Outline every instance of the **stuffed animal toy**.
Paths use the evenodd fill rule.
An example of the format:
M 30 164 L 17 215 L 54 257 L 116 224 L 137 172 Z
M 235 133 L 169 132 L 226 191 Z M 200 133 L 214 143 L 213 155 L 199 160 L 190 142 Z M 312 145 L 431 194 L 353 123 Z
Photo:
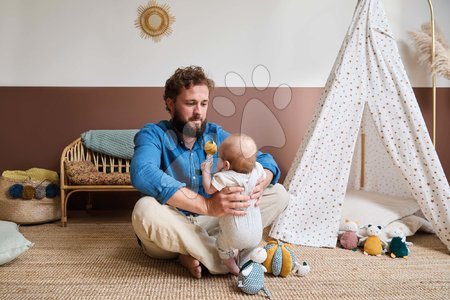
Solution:
M 273 240 L 268 242 L 268 244 L 264 247 L 267 252 L 267 258 L 263 264 L 266 268 L 268 273 L 271 273 L 276 276 L 280 276 L 285 277 L 289 275 L 293 270 L 295 266 L 296 261 L 296 257 L 291 247 L 291 245 L 283 243 L 282 242 Z
M 245 293 L 254 295 L 261 291 L 270 299 L 271 297 L 270 293 L 264 286 L 264 273 L 268 271 L 262 264 L 267 257 L 267 253 L 265 249 L 259 247 L 252 251 L 253 252 L 249 255 L 250 260 L 244 263 L 241 269 L 238 277 L 237 286 Z
M 379 236 L 380 236 L 382 227 L 380 226 L 374 226 L 370 224 L 366 226 L 366 228 L 367 236 L 362 238 L 360 241 L 361 243 L 364 242 L 364 254 L 367 255 L 380 256 L 383 252 L 383 246 L 387 245 L 385 241 L 382 240 Z
M 359 228 L 357 222 L 350 221 L 345 219 L 345 223 L 342 227 L 343 231 L 339 231 L 339 241 L 341 245 L 342 248 L 350 250 L 356 251 L 358 244 L 359 238 L 361 238 L 362 237 L 358 234 Z
M 310 271 L 310 266 L 305 261 L 301 264 L 297 262 L 296 261 L 295 266 L 293 272 L 295 275 L 303 277 L 307 275 Z
M 388 239 L 388 251 L 390 252 L 390 256 L 393 258 L 402 258 L 407 259 L 410 252 L 408 246 L 412 246 L 414 244 L 410 242 L 406 242 L 406 238 L 402 230 L 398 228 L 395 228 L 390 234 L 391 237 L 392 238 Z

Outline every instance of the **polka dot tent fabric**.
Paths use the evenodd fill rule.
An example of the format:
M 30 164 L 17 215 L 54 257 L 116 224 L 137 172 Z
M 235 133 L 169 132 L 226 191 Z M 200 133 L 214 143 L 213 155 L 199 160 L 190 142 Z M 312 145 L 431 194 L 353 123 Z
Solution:
M 383 142 L 378 133 L 374 121 L 371 117 L 367 106 L 364 111 L 358 138 L 353 156 L 352 165 L 348 183 L 348 188 L 353 189 L 361 189 L 361 164 L 363 159 L 364 161 L 364 185 L 363 189 L 370 192 L 379 192 L 396 197 L 413 199 L 409 186 L 404 183 L 404 177 L 401 171 L 395 164 L 383 145 Z M 362 157 L 362 143 L 361 139 L 363 133 L 366 137 L 364 143 L 364 159 Z
M 311 124 L 298 151 L 284 183 L 291 196 L 290 204 L 284 213 L 275 221 L 269 236 L 291 243 L 320 247 L 335 247 L 345 193 L 348 187 L 401 197 L 412 197 L 416 199 L 424 215 L 430 222 L 439 238 L 450 250 L 450 188 L 430 138 L 411 86 L 405 71 L 380 0 L 360 0 L 356 8 L 352 22 L 322 94 Z M 365 135 L 364 150 L 364 186 L 360 187 L 361 165 L 361 135 L 362 131 Z

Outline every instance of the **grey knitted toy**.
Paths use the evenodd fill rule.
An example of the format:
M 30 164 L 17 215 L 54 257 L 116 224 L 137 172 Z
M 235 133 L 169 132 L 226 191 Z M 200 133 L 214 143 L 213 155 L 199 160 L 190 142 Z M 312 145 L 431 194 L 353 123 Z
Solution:
M 266 269 L 262 264 L 267 257 L 267 251 L 263 248 L 256 248 L 250 255 L 250 260 L 245 263 L 244 264 L 241 269 L 238 278 L 237 286 L 244 292 L 248 294 L 256 294 L 260 291 L 263 291 L 265 295 L 270 299 L 271 297 L 270 293 L 264 286 L 264 273 L 268 271 Z

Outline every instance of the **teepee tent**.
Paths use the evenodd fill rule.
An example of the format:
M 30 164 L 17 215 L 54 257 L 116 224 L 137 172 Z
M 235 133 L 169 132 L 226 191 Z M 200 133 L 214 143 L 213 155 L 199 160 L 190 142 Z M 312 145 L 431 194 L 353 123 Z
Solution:
M 392 35 L 380 0 L 359 0 L 353 18 L 314 115 L 312 123 L 303 140 L 284 183 L 291 196 L 290 205 L 273 225 L 269 236 L 295 244 L 322 247 L 335 247 L 344 199 L 348 188 L 361 189 L 370 192 L 415 199 L 424 215 L 428 219 L 439 238 L 450 250 L 450 188 L 432 143 Z M 364 156 L 359 155 L 363 146 Z

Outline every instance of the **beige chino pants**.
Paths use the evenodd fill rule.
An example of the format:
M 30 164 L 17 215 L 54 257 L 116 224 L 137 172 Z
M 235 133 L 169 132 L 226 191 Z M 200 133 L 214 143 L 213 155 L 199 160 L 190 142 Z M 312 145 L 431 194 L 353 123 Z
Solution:
M 216 246 L 216 238 L 219 229 L 217 217 L 201 216 L 194 217 L 190 216 L 185 216 L 176 209 L 167 205 L 161 205 L 155 198 L 146 196 L 140 199 L 135 206 L 132 215 L 132 224 L 136 234 L 141 241 L 143 252 L 153 258 L 162 259 L 172 259 L 177 258 L 179 254 L 187 254 L 197 259 L 213 274 L 226 274 L 228 271 L 219 256 Z M 289 199 L 289 195 L 285 189 L 281 184 L 277 184 L 264 189 L 263 196 L 260 205 L 263 227 L 270 225 L 287 206 Z

